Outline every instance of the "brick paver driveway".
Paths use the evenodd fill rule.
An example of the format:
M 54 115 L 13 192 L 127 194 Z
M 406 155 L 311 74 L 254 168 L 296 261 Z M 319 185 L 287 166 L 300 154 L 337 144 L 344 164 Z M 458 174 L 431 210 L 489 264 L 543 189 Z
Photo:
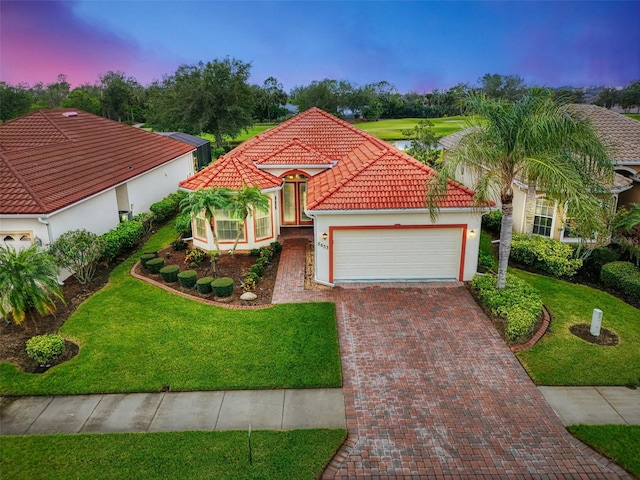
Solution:
M 390 477 L 483 479 L 498 478 L 572 478 L 597 479 L 630 478 L 624 471 L 571 437 L 464 287 L 460 284 L 419 286 L 339 288 L 333 290 L 338 316 L 349 438 L 324 474 L 325 478 L 365 478 Z

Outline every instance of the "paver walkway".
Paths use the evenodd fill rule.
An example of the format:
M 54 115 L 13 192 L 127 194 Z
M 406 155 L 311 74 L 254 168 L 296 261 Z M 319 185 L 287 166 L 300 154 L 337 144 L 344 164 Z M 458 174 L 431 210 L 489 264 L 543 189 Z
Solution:
M 345 400 L 349 437 L 324 473 L 324 478 L 447 478 L 470 479 L 516 478 L 570 478 L 603 479 L 631 478 L 625 471 L 572 437 L 487 319 L 462 284 L 408 284 L 348 285 L 320 294 L 336 302 L 343 372 Z M 279 273 L 301 271 L 304 267 L 304 248 L 284 248 Z M 286 288 L 274 294 L 274 302 L 304 300 L 318 292 L 294 291 L 301 287 L 291 278 Z

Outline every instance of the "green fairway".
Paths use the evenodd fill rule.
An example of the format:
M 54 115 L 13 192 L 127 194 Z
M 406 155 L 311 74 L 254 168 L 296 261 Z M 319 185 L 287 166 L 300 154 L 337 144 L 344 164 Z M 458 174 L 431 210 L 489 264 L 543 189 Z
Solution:
M 334 303 L 283 304 L 260 310 L 238 310 L 216 307 L 178 296 L 131 277 L 128 271 L 140 255 L 134 255 L 112 272 L 110 283 L 82 304 L 62 327 L 61 334 L 79 345 L 81 350 L 76 357 L 41 374 L 22 373 L 14 364 L 0 363 L 1 393 L 12 395 L 53 395 L 128 392 L 154 392 L 168 384 L 173 391 L 284 388 L 336 387 L 341 385 L 340 360 Z M 161 229 L 143 249 L 157 250 L 168 244 L 177 234 L 171 225 Z
M 640 121 L 640 113 L 633 113 L 628 114 L 624 114 L 627 116 L 633 119 Z
M 405 130 L 411 130 L 423 119 L 417 118 L 409 118 L 405 119 L 381 120 L 374 122 L 357 123 L 353 125 L 383 140 L 390 141 L 407 139 L 402 132 Z M 466 128 L 466 117 L 460 116 L 452 116 L 454 117 L 434 118 L 426 119 L 434 124 L 434 130 L 437 135 L 444 136 L 454 133 L 462 129 Z
M 251 433 L 252 449 L 252 461 L 250 465 L 247 432 L 232 431 L 222 432 L 180 432 L 135 434 L 47 435 L 3 437 L 0 443 L 2 478 L 17 480 L 26 479 L 56 480 L 61 479 L 168 479 L 310 479 L 318 478 L 346 437 L 345 430 L 297 430 L 280 432 L 270 431 L 255 431 Z
M 544 304 L 551 315 L 551 323 L 547 332 L 535 346 L 516 354 L 534 382 L 539 385 L 623 385 L 640 382 L 640 311 L 609 294 L 589 287 L 562 281 L 554 278 L 513 269 L 512 273 L 529 283 L 539 291 Z M 593 308 L 600 308 L 603 312 L 603 320 L 602 327 L 612 331 L 618 335 L 619 343 L 615 346 L 601 346 L 589 343 L 573 335 L 569 330 L 570 325 L 581 323 L 590 324 Z

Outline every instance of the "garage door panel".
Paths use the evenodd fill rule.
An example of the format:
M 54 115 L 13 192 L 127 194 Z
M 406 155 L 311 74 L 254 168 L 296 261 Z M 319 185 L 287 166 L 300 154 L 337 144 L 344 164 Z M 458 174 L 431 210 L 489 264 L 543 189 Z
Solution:
M 344 281 L 458 279 L 461 254 L 462 231 L 460 228 L 416 228 L 414 229 L 359 229 L 337 230 L 333 232 L 333 280 L 337 282 Z

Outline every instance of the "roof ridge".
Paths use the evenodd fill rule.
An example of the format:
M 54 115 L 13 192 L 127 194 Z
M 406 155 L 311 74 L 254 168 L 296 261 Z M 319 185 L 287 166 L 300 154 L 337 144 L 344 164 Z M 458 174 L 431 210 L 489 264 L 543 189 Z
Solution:
M 296 145 L 300 146 L 304 150 L 312 154 L 325 160 L 332 160 L 327 156 L 316 150 L 300 140 L 299 138 L 295 137 L 291 141 L 269 155 L 257 161 L 256 163 L 264 164 L 270 159 L 287 150 Z
M 3 155 L 0 154 L 0 160 L 5 164 L 9 171 L 13 174 L 15 178 L 29 194 L 35 202 L 43 211 L 44 214 L 47 210 L 45 205 L 28 184 L 15 168 L 5 159 Z
M 42 115 L 59 133 L 65 137 L 68 141 L 73 142 L 73 140 L 51 119 L 48 116 L 44 110 L 41 109 L 37 111 L 42 114 Z M 79 110 L 69 109 L 65 109 L 65 111 L 77 111 Z M 85 113 L 81 109 L 80 112 Z

